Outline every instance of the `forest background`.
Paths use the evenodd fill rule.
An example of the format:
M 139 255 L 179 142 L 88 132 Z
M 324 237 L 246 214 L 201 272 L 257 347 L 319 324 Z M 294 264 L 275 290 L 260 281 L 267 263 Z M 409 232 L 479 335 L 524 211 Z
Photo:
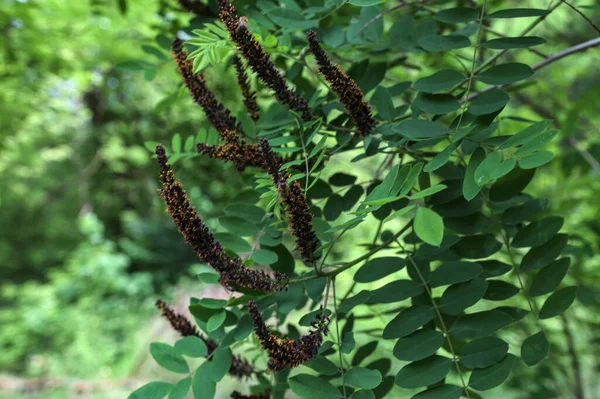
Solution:
M 158 172 L 151 153 L 153 142 L 171 143 L 210 133 L 210 124 L 182 88 L 168 49 L 175 33 L 188 32 L 213 18 L 196 18 L 173 0 L 100 0 L 78 1 L 50 0 L 3 0 L 0 4 L 0 269 L 0 398 L 118 398 L 150 380 L 173 378 L 154 363 L 147 349 L 151 341 L 174 342 L 176 336 L 160 318 L 153 304 L 159 296 L 183 311 L 190 296 L 226 297 L 224 290 L 203 284 L 196 276 L 205 270 L 172 225 L 156 192 Z M 509 383 L 494 392 L 494 397 L 552 398 L 553 384 L 563 380 L 574 396 L 583 391 L 588 398 L 599 397 L 600 351 L 598 336 L 600 329 L 600 118 L 600 52 L 597 47 L 556 61 L 540 70 L 532 84 L 512 93 L 511 113 L 531 120 L 552 119 L 561 133 L 548 146 L 556 159 L 540 168 L 529 192 L 551 200 L 552 213 L 565 217 L 565 229 L 577 244 L 569 277 L 579 285 L 577 302 L 553 327 L 552 355 L 541 368 L 513 374 Z M 225 205 L 247 186 L 232 167 L 205 157 L 195 157 L 177 162 L 178 173 L 200 213 L 219 231 L 226 231 L 217 221 L 224 213 Z M 536 27 L 535 34 L 546 38 L 547 44 L 518 56 L 533 62 L 599 36 L 590 22 L 600 20 L 600 8 L 591 1 L 573 1 L 589 20 L 564 3 Z M 233 111 L 244 111 L 232 68 L 225 63 L 205 70 L 212 89 Z M 444 65 L 446 55 L 435 55 L 435 61 L 421 64 L 422 56 L 408 53 L 398 61 L 406 66 L 395 81 L 413 81 L 434 71 L 430 65 Z M 384 16 L 385 34 L 399 16 L 428 11 L 428 7 L 443 4 L 465 5 L 471 1 L 416 1 Z M 366 226 L 343 238 L 332 256 L 353 254 L 356 240 L 373 235 L 373 227 Z M 489 7 L 540 7 L 540 1 L 487 1 Z M 334 13 L 330 17 L 358 13 L 353 4 L 327 1 Z M 504 35 L 520 31 L 528 23 L 512 18 L 500 25 Z M 353 171 L 360 176 L 372 176 L 378 164 L 362 163 Z M 395 8 L 400 2 L 388 1 L 378 5 L 382 11 Z M 259 98 L 259 105 L 273 104 L 265 92 Z M 342 163 L 330 166 L 330 174 L 348 167 Z M 376 351 L 390 351 L 383 344 Z

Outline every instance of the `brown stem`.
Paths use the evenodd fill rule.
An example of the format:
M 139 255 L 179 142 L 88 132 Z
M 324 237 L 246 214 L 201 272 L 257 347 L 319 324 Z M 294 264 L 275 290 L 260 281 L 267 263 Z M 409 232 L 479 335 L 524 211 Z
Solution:
M 571 4 L 564 0 L 560 0 L 576 12 L 583 18 L 599 33 L 600 33 L 600 28 L 593 23 L 586 15 L 577 8 Z
M 574 374 L 575 380 L 575 399 L 585 399 L 585 396 L 583 388 L 583 382 L 580 363 L 578 356 L 576 351 L 574 338 L 570 329 L 567 317 L 563 314 L 560 315 L 562 323 L 564 335 L 565 335 L 568 347 L 568 352 L 571 358 L 571 363 Z
M 557 53 L 551 55 L 547 58 L 539 62 L 532 66 L 532 69 L 535 71 L 540 69 L 552 63 L 568 56 L 574 54 L 599 46 L 600 46 L 600 36 L 599 38 L 593 39 L 568 48 L 564 50 Z M 473 93 L 467 97 L 460 100 L 461 104 L 462 103 L 473 100 L 478 97 L 484 93 L 494 90 L 494 89 L 506 87 L 508 85 L 494 85 L 487 88 L 477 93 Z

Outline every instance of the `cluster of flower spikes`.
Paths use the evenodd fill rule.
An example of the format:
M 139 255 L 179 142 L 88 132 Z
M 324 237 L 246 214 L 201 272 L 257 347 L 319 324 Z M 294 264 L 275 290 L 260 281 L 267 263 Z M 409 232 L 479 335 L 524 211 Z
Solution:
M 268 352 L 269 356 L 268 367 L 273 371 L 278 371 L 283 370 L 286 366 L 292 368 L 312 360 L 317 354 L 323 342 L 323 337 L 328 335 L 328 331 L 329 318 L 325 316 L 322 308 L 311 323 L 312 328 L 308 334 L 302 336 L 297 340 L 287 339 L 278 337 L 269 331 L 261 315 L 255 302 L 252 299 L 247 305 L 249 313 L 253 321 L 253 325 L 255 334 L 261 343 L 262 348 Z
M 207 85 L 202 74 L 193 74 L 193 63 L 188 59 L 188 53 L 183 47 L 183 41 L 177 38 L 172 41 L 172 51 L 178 67 L 178 71 L 196 103 L 201 106 L 208 120 L 217 130 L 223 142 L 216 146 L 207 145 L 202 143 L 198 145 L 198 152 L 217 158 L 234 163 L 237 169 L 242 171 L 249 166 L 261 167 L 260 150 L 256 144 L 247 143 L 243 137 L 243 130 L 240 124 L 227 108 L 218 101 Z
M 370 133 L 376 123 L 372 116 L 372 111 L 368 103 L 363 100 L 364 95 L 356 83 L 346 74 L 341 69 L 338 65 L 333 64 L 321 46 L 314 31 L 308 31 L 307 36 L 310 50 L 315 57 L 319 67 L 319 71 L 331 85 L 332 89 L 336 94 L 341 103 L 344 104 L 346 110 L 351 117 L 360 134 L 364 137 Z
M 210 360 L 210 356 L 217 348 L 219 344 L 215 341 L 202 335 L 194 325 L 184 316 L 175 312 L 171 307 L 167 306 L 165 302 L 159 299 L 156 303 L 156 306 L 161 310 L 161 315 L 167 319 L 174 330 L 178 331 L 183 337 L 191 336 L 195 336 L 201 339 L 206 344 L 208 351 L 207 355 Z M 255 371 L 248 361 L 240 356 L 234 355 L 232 358 L 232 363 L 228 372 L 231 375 L 237 378 L 250 377 Z
M 277 100 L 291 109 L 301 114 L 304 120 L 311 120 L 313 116 L 306 100 L 289 87 L 283 75 L 276 69 L 274 64 L 269 55 L 253 36 L 247 26 L 247 18 L 238 16 L 235 7 L 227 0 L 216 0 L 219 8 L 219 17 L 229 33 L 231 40 L 236 43 L 239 52 L 246 60 L 248 65 L 264 83 L 267 87 L 273 91 Z
M 280 171 L 281 163 L 273 152 L 267 139 L 263 138 L 259 139 L 265 170 L 270 174 L 273 181 L 276 186 L 285 206 L 289 221 L 289 225 L 296 239 L 297 247 L 305 262 L 314 264 L 317 259 L 315 252 L 318 246 L 318 240 L 313 227 L 313 216 L 310 212 L 306 196 L 302 190 L 300 184 L 295 180 L 289 181 L 290 175 L 288 171 Z
M 191 204 L 182 186 L 176 179 L 170 166 L 163 146 L 159 144 L 156 148 L 157 159 L 161 170 L 160 177 L 163 188 L 158 190 L 167 207 L 167 211 L 183 236 L 185 241 L 191 246 L 201 260 L 220 274 L 220 283 L 225 287 L 231 289 L 237 286 L 261 292 L 268 293 L 279 291 L 286 288 L 289 283 L 289 277 L 276 271 L 271 275 L 263 270 L 247 268 L 238 257 L 231 257 L 226 254 L 222 246 L 215 238 Z
M 249 79 L 244 68 L 242 60 L 237 56 L 234 56 L 232 61 L 235 67 L 237 76 L 238 85 L 240 86 L 242 95 L 244 98 L 244 104 L 251 119 L 255 121 L 259 120 L 260 114 L 258 106 L 256 99 L 256 93 L 251 90 Z
M 270 392 L 267 388 L 264 392 L 256 394 L 246 395 L 242 394 L 237 391 L 235 391 L 231 394 L 231 398 L 234 399 L 269 399 L 270 397 Z
M 241 138 L 234 132 L 226 130 L 220 134 L 225 142 L 216 146 L 203 143 L 197 143 L 197 151 L 202 154 L 219 159 L 225 162 L 232 162 L 238 171 L 244 171 L 247 166 L 261 167 L 263 162 L 260 148 L 254 144 L 248 144 L 245 139 Z

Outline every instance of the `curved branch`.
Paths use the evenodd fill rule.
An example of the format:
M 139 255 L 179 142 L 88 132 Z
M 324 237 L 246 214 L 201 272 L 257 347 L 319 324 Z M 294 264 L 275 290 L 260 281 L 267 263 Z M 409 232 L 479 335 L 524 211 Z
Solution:
M 577 53 L 582 52 L 595 47 L 600 46 L 600 36 L 599 38 L 593 39 L 568 48 L 564 50 L 554 54 L 532 66 L 532 69 L 535 71 L 540 69 L 550 64 L 568 56 Z M 461 103 L 472 100 L 478 97 L 484 93 L 494 90 L 494 89 L 506 87 L 508 85 L 493 85 L 477 93 L 473 93 L 467 97 L 460 100 Z

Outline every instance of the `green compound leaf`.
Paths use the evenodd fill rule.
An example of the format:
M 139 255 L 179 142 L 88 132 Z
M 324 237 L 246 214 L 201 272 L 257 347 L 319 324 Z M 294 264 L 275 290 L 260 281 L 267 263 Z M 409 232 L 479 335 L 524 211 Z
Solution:
M 444 226 L 442 218 L 434 211 L 428 208 L 418 207 L 414 219 L 414 230 L 417 236 L 425 242 L 434 246 L 438 246 L 442 243 L 443 237 Z
M 520 292 L 520 289 L 514 285 L 504 281 L 500 280 L 489 280 L 489 286 L 484 296 L 485 299 L 493 301 L 502 301 L 512 297 L 516 295 Z
M 525 189 L 532 179 L 535 173 L 535 169 L 525 170 L 517 168 L 513 170 L 505 176 L 493 184 L 490 190 L 490 199 L 493 201 L 506 201 L 520 194 Z
M 530 367 L 538 364 L 548 355 L 550 349 L 550 345 L 543 331 L 541 331 L 527 338 L 523 343 L 521 349 L 521 357 L 524 362 Z
M 288 381 L 290 388 L 295 394 L 303 398 L 311 399 L 315 398 L 324 399 L 336 399 L 342 397 L 340 391 L 327 381 L 312 375 L 304 374 L 300 374 L 290 378 Z
M 403 301 L 409 298 L 417 296 L 423 293 L 424 289 L 423 285 L 412 280 L 401 279 L 389 283 L 382 287 L 372 291 L 370 296 L 365 303 L 370 304 L 385 304 Z M 340 310 L 341 312 L 341 305 Z
M 499 89 L 495 89 L 484 93 L 475 99 L 470 105 L 467 112 L 478 116 L 491 114 L 505 107 L 508 103 L 510 99 L 507 93 Z
M 189 377 L 181 380 L 174 385 L 171 389 L 169 393 L 168 399 L 184 399 L 188 393 L 191 387 L 192 381 L 193 380 Z
M 554 153 L 547 151 L 543 151 L 528 155 L 518 161 L 520 169 L 533 169 L 543 165 L 550 162 L 554 157 Z
M 462 396 L 463 388 L 453 385 L 443 384 L 419 393 L 413 396 L 411 399 L 458 399 Z
M 459 339 L 463 340 L 479 338 L 488 336 L 500 329 L 512 323 L 515 320 L 508 314 L 499 310 L 489 310 L 460 316 L 453 324 L 450 331 L 453 336 Z
M 237 253 L 250 252 L 251 248 L 250 244 L 245 240 L 243 238 L 232 233 L 215 233 L 214 235 L 215 239 L 219 241 L 226 249 L 229 249 Z
M 461 261 L 454 261 L 450 262 L 446 262 L 433 271 L 431 275 L 430 282 L 431 287 L 436 287 L 464 282 L 477 278 L 483 271 L 483 269 L 480 264 L 471 262 Z
M 534 72 L 528 65 L 520 63 L 504 63 L 506 64 L 501 64 L 481 72 L 475 76 L 475 79 L 487 84 L 494 85 L 504 85 L 516 82 L 533 76 Z
M 471 43 L 468 37 L 459 35 L 449 35 L 445 36 L 437 35 L 429 35 L 423 37 L 419 39 L 418 44 L 425 50 L 431 52 L 436 52 L 449 51 L 462 48 L 469 47 Z
M 564 223 L 564 218 L 555 216 L 541 219 L 531 223 L 517 232 L 511 243 L 511 246 L 519 248 L 528 247 L 535 247 L 544 244 L 554 237 L 562 227 Z
M 434 315 L 432 308 L 424 305 L 414 305 L 404 310 L 388 323 L 384 329 L 383 334 L 383 339 L 395 339 L 404 337 L 412 333 L 433 319 Z
M 387 89 L 381 86 L 378 86 L 370 100 L 370 104 L 376 109 L 380 117 L 384 120 L 389 121 L 393 119 L 395 115 L 395 111 L 393 101 Z
M 212 371 L 212 362 L 205 362 L 197 369 L 193 376 L 192 385 L 193 394 L 195 399 L 213 399 L 215 395 L 216 391 L 216 383 L 213 378 Z
M 483 162 L 486 156 L 485 151 L 481 147 L 477 147 L 472 155 L 466 170 L 465 175 L 463 182 L 463 186 L 462 190 L 464 198 L 468 201 L 474 199 L 481 190 L 481 185 L 478 184 L 475 177 L 475 173 L 479 167 Z
M 345 375 L 345 382 L 349 385 L 357 388 L 366 389 L 372 389 L 377 387 L 381 383 L 382 379 L 381 373 L 377 370 L 373 370 L 361 367 L 354 367 L 348 371 Z
M 442 151 L 435 156 L 432 160 L 427 163 L 423 169 L 423 171 L 428 172 L 432 172 L 438 169 L 446 164 L 449 160 L 452 154 L 456 149 L 461 142 L 457 141 L 448 146 Z
M 495 337 L 484 337 L 472 341 L 463 346 L 460 351 L 460 360 L 462 364 L 471 369 L 485 368 L 494 365 L 504 358 L 508 351 L 509 345 L 504 341 Z
M 326 375 L 336 375 L 339 371 L 338 367 L 331 361 L 322 355 L 318 355 L 311 361 L 305 364 L 306 366 L 316 371 L 321 374 Z
M 455 96 L 448 94 L 437 94 L 419 93 L 412 103 L 425 113 L 432 115 L 443 115 L 457 110 L 461 108 L 460 104 Z
M 551 11 L 544 9 L 522 8 L 515 8 L 511 9 L 508 9 L 496 11 L 491 13 L 486 16 L 487 19 L 510 18 L 538 17 L 547 15 Z
M 421 139 L 426 139 L 438 137 L 448 134 L 449 130 L 443 126 L 437 123 L 426 120 L 418 119 L 412 119 L 403 121 L 392 127 L 393 131 L 407 138 L 416 140 Z
M 155 361 L 163 368 L 176 373 L 188 373 L 189 369 L 187 363 L 180 352 L 170 345 L 163 343 L 152 343 L 150 346 L 150 352 Z
M 366 290 L 362 290 L 362 291 L 352 297 L 345 299 L 340 305 L 338 310 L 342 313 L 347 313 L 351 311 L 354 307 L 364 303 L 372 296 L 372 292 Z
M 163 399 L 170 391 L 173 384 L 162 382 L 151 382 L 139 388 L 135 391 L 129 395 L 127 399 Z
M 444 344 L 444 337 L 442 333 L 438 331 L 429 329 L 421 329 L 405 337 L 398 340 L 395 345 L 393 351 L 394 356 L 400 360 L 407 361 L 414 361 L 423 359 L 435 354 L 438 349 Z
M 543 120 L 533 124 L 522 130 L 510 137 L 502 143 L 499 147 L 499 149 L 503 149 L 508 148 L 515 146 L 522 145 L 532 140 L 538 135 L 542 133 L 552 122 L 552 120 Z
M 510 37 L 493 39 L 485 42 L 480 45 L 485 48 L 494 49 L 498 49 L 502 50 L 506 49 L 525 48 L 533 47 L 539 45 L 546 43 L 546 40 L 542 38 L 534 36 L 525 36 L 521 37 Z
M 541 270 L 534 278 L 529 291 L 529 295 L 532 297 L 548 294 L 556 289 L 566 275 L 570 265 L 570 258 L 562 258 L 555 261 Z
M 226 229 L 230 232 L 237 235 L 242 236 L 252 236 L 256 235 L 260 231 L 259 227 L 252 223 L 244 219 L 237 217 L 228 216 L 224 216 L 219 218 L 219 223 Z
M 406 266 L 406 260 L 399 257 L 381 257 L 372 259 L 364 264 L 356 273 L 353 280 L 359 283 L 369 283 L 380 279 L 390 274 L 400 270 Z
M 224 310 L 220 310 L 222 311 L 217 312 L 212 315 L 211 315 L 207 321 L 206 327 L 208 332 L 212 332 L 218 329 L 225 321 L 227 316 L 227 312 Z
M 219 347 L 214 353 L 212 359 L 211 366 L 211 374 L 214 382 L 216 383 L 222 380 L 229 370 L 231 366 L 232 360 L 232 353 L 230 348 L 225 348 Z
M 568 236 L 565 234 L 557 234 L 546 243 L 540 246 L 531 248 L 524 256 L 521 262 L 520 269 L 523 271 L 528 272 L 545 267 L 554 261 L 561 253 L 568 241 Z
M 440 22 L 449 23 L 462 23 L 474 21 L 479 18 L 479 10 L 473 8 L 459 7 L 442 10 L 436 13 L 436 17 Z
M 419 91 L 425 93 L 435 93 L 454 86 L 466 80 L 466 76 L 458 71 L 446 69 L 437 72 L 432 75 L 417 80 L 414 84 L 414 88 Z
M 382 0 L 350 0 L 349 3 L 356 6 L 362 7 L 366 7 L 373 6 L 382 2 L 384 1 Z
M 357 391 L 356 391 L 352 394 L 351 399 L 375 399 L 376 397 L 372 390 L 359 390 Z
M 517 357 L 511 354 L 507 354 L 505 358 L 500 362 L 492 366 L 482 369 L 478 369 L 474 370 L 469 379 L 469 386 L 476 390 L 483 391 L 491 389 L 496 387 L 503 383 L 509 376 L 517 362 Z
M 251 258 L 255 261 L 260 264 L 266 265 L 270 265 L 278 261 L 278 254 L 270 250 L 265 249 L 261 249 L 253 252 Z
M 475 182 L 478 186 L 482 186 L 486 184 L 490 181 L 495 178 L 495 173 L 502 163 L 501 155 L 495 151 L 488 154 L 475 170 L 474 174 L 474 178 Z
M 488 282 L 483 279 L 477 279 L 466 282 L 455 284 L 446 289 L 441 298 L 440 311 L 446 314 L 455 315 L 474 305 L 482 299 L 488 288 Z
M 546 319 L 554 317 L 564 312 L 569 308 L 576 298 L 577 294 L 577 286 L 570 286 L 561 289 L 553 293 L 546 301 L 542 307 L 539 315 L 540 319 Z
M 428 358 L 411 363 L 403 367 L 397 374 L 394 382 L 399 386 L 403 388 L 413 389 L 431 385 L 436 383 L 444 379 L 452 367 L 452 359 L 435 355 Z
M 195 336 L 187 336 L 180 340 L 175 343 L 175 349 L 185 356 L 196 358 L 198 358 L 206 356 L 208 352 L 207 346 L 203 340 Z

